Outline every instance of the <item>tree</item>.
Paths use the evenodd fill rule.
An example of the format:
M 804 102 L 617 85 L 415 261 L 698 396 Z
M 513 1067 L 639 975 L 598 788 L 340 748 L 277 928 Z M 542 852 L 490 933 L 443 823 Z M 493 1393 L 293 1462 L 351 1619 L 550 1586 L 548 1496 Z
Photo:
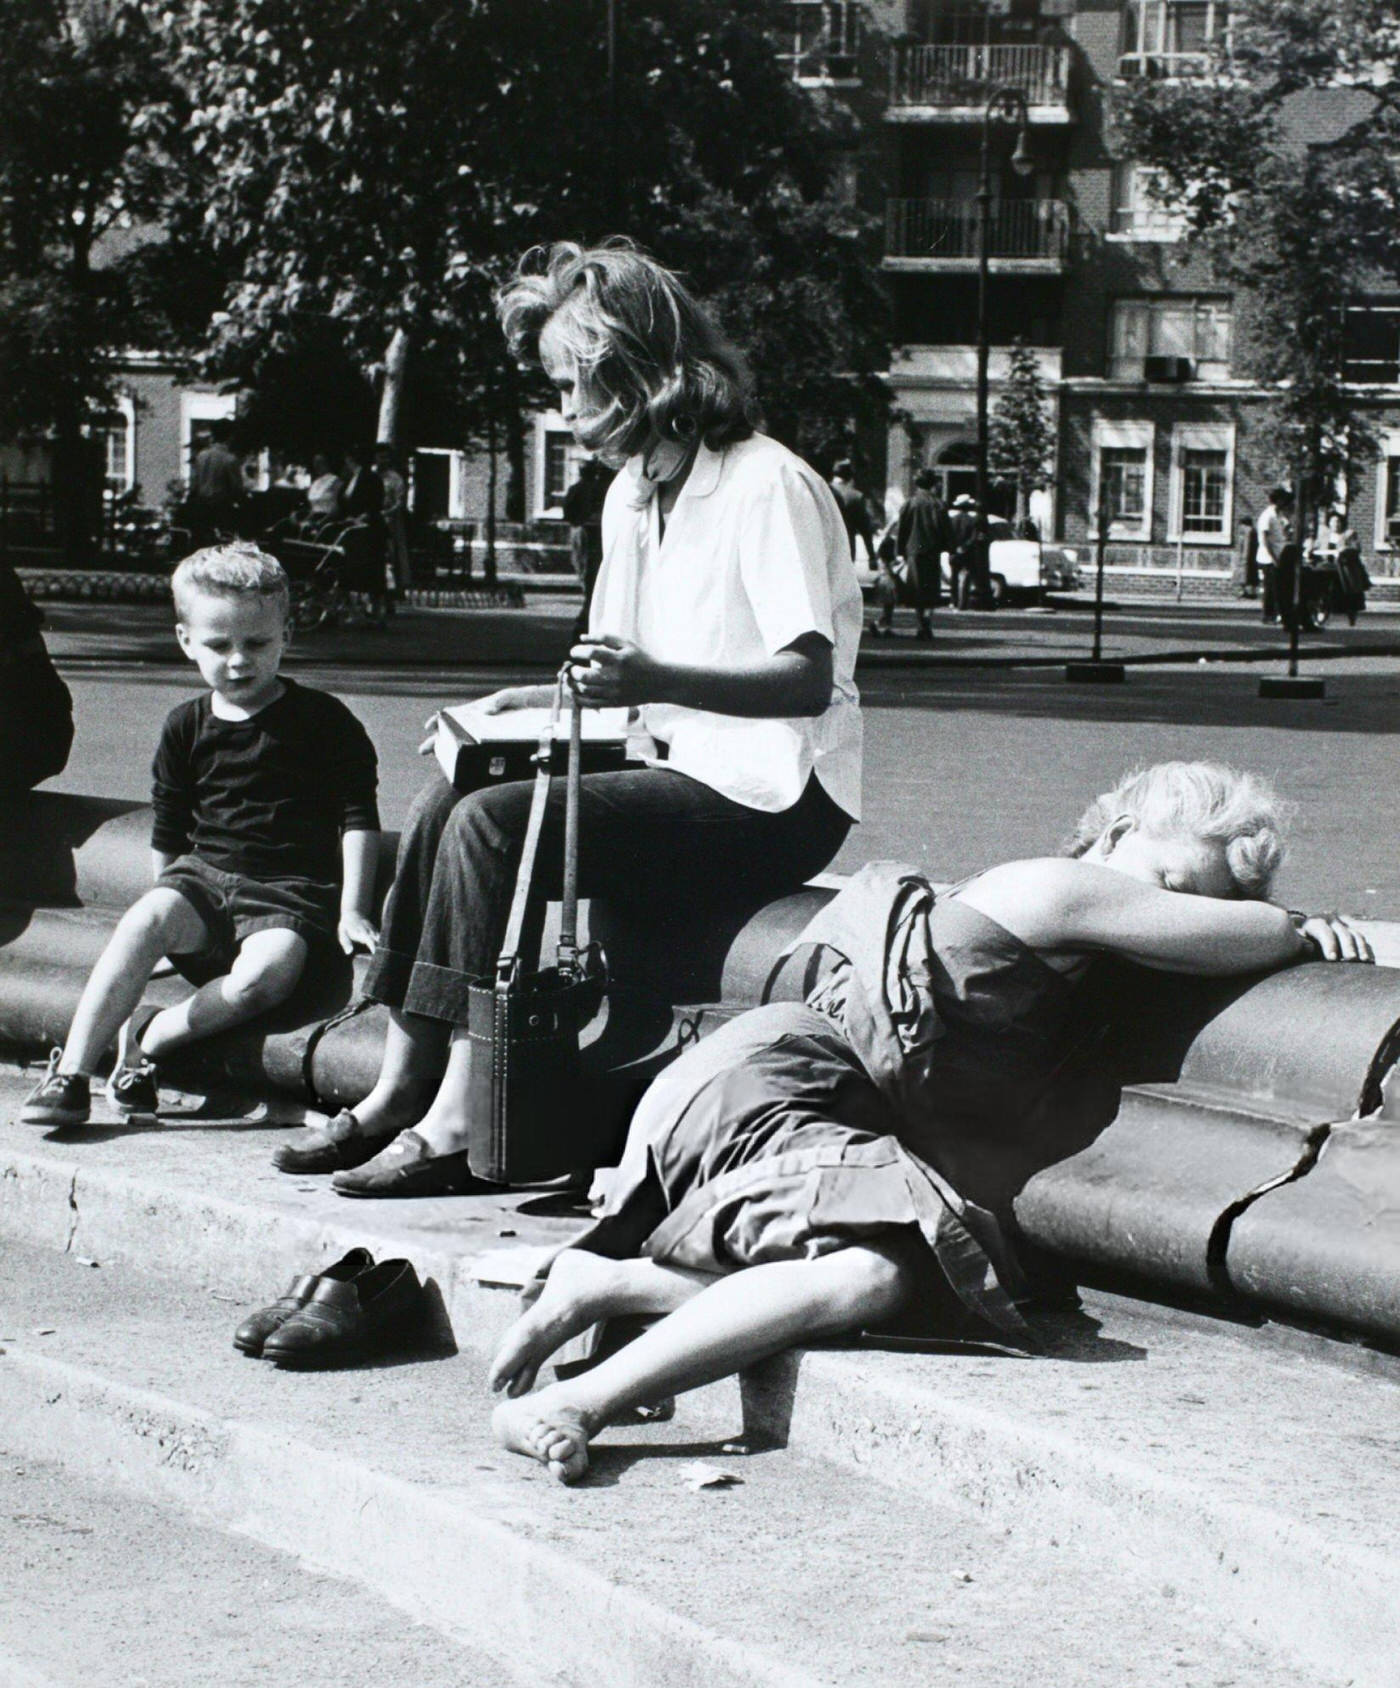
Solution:
M 836 167 L 852 134 L 843 112 L 798 88 L 777 65 L 765 27 L 773 6 L 733 0 L 673 0 L 617 7 L 616 74 L 610 84 L 603 0 L 186 0 L 161 15 L 192 104 L 191 137 L 200 168 L 190 186 L 233 281 L 212 334 L 210 368 L 257 386 L 271 366 L 327 323 L 355 365 L 381 385 L 381 415 L 413 436 L 419 400 L 430 387 L 462 445 L 501 441 L 508 461 L 523 464 L 523 412 L 546 393 L 507 359 L 491 297 L 519 253 L 536 242 L 625 231 L 689 274 L 752 353 L 772 425 L 799 448 L 820 453 L 883 410 L 884 302 L 875 278 L 875 230 L 836 194 Z M 387 369 L 398 369 L 415 402 L 402 406 Z
M 1047 397 L 1035 351 L 1018 338 L 1011 349 L 1009 375 L 992 409 L 988 429 L 988 467 L 993 479 L 1014 485 L 1016 496 L 1016 522 L 1026 520 L 1030 493 L 1051 479 L 1055 452 L 1055 432 L 1047 404 Z
M 1364 404 L 1345 379 L 1346 305 L 1375 287 L 1400 281 L 1400 253 L 1392 236 L 1400 210 L 1400 21 L 1391 0 L 1240 0 L 1205 78 L 1174 83 L 1143 83 L 1122 101 L 1118 116 L 1130 154 L 1157 170 L 1161 196 L 1181 210 L 1194 239 L 1241 292 L 1244 361 L 1271 391 L 1268 437 L 1297 477 L 1302 519 L 1373 442 Z
M 181 102 L 137 6 L 114 0 L 0 0 L 0 336 L 0 436 L 50 438 L 60 537 L 68 561 L 85 560 L 100 486 L 84 432 L 113 407 L 111 360 L 116 349 L 142 341 L 155 315 L 169 326 L 170 268 L 147 250 L 139 232 L 162 214 L 173 146 L 178 144 Z

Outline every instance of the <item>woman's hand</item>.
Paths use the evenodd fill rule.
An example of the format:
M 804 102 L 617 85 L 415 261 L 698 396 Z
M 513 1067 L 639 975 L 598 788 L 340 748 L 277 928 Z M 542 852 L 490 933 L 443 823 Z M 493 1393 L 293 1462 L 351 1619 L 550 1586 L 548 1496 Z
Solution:
M 664 666 L 635 645 L 614 635 L 606 634 L 582 638 L 570 651 L 570 678 L 583 705 L 593 707 L 629 706 L 661 701 Z
M 1345 917 L 1337 914 L 1312 916 L 1294 915 L 1294 926 L 1310 952 L 1309 958 L 1330 962 L 1374 963 L 1374 953 L 1364 934 L 1356 930 Z
M 503 688 L 481 700 L 481 707 L 484 713 L 493 714 L 528 708 L 549 707 L 553 701 L 555 689 L 553 684 L 539 684 Z
M 432 754 L 435 749 L 437 731 L 440 718 L 440 712 L 436 712 L 424 722 L 424 730 L 427 735 L 418 747 L 417 752 L 420 756 Z

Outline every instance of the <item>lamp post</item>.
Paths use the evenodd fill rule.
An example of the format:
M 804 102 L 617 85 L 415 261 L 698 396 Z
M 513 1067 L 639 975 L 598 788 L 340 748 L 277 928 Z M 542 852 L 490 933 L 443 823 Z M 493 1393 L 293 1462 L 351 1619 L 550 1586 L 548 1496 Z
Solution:
M 988 576 L 988 389 L 989 335 L 987 313 L 991 187 L 991 138 L 994 121 L 1016 122 L 1018 126 L 1015 149 L 1011 159 L 1012 169 L 1023 178 L 1034 173 L 1035 165 L 1029 149 L 1029 110 L 1024 92 L 1013 84 L 1003 84 L 992 90 L 985 104 L 981 129 L 979 179 L 975 198 L 978 270 L 977 309 L 976 446 L 978 589 L 982 589 Z

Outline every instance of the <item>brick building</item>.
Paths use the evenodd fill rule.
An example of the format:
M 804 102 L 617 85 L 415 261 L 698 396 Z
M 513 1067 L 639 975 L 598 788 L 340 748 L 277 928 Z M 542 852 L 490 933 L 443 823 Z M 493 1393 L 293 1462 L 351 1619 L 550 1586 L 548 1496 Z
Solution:
M 1029 172 L 1011 169 L 1015 124 L 993 126 L 987 315 L 993 404 L 1018 335 L 1034 347 L 1057 420 L 1058 462 L 1048 500 L 1054 537 L 1091 550 L 1101 498 L 1112 513 L 1107 562 L 1147 589 L 1227 590 L 1241 529 L 1287 470 L 1259 444 L 1263 393 L 1243 354 L 1241 306 L 1201 254 L 1186 252 L 1176 220 L 1153 199 L 1147 174 L 1114 144 L 1114 94 L 1135 78 L 1198 75 L 1208 43 L 1227 27 L 1226 0 L 871 0 L 862 5 L 800 0 L 790 9 L 809 42 L 802 78 L 840 88 L 881 142 L 871 146 L 868 191 L 884 193 L 886 230 L 884 265 L 894 302 L 896 343 L 888 372 L 898 417 L 888 437 L 885 478 L 891 505 L 903 497 L 918 466 L 933 466 L 949 495 L 974 487 L 977 308 L 976 192 L 984 111 L 991 89 L 1011 83 L 1026 98 Z M 1400 539 L 1390 535 L 1400 504 L 1400 296 L 1351 304 L 1354 378 L 1382 441 L 1378 461 L 1363 464 L 1345 496 L 1375 576 L 1400 574 Z M 1296 96 L 1287 119 L 1302 142 L 1325 144 L 1368 116 L 1370 97 L 1352 88 Z M 824 67 L 822 43 L 836 50 Z

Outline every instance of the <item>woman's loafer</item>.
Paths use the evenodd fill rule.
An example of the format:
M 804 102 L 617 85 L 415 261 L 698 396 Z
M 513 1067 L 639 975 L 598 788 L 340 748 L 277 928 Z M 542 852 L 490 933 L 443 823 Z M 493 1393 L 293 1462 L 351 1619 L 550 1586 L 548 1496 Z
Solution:
M 262 1356 L 284 1367 L 332 1367 L 395 1351 L 423 1334 L 428 1306 L 424 1291 L 411 1264 L 405 1259 L 383 1261 L 349 1282 L 322 1279 L 309 1300 L 265 1340 Z
M 289 1173 L 330 1173 L 357 1168 L 375 1157 L 399 1135 L 399 1128 L 384 1134 L 370 1135 L 363 1132 L 355 1113 L 343 1109 L 322 1127 L 307 1127 L 298 1139 L 279 1146 L 274 1153 L 273 1164 L 279 1170 Z
M 474 1176 L 466 1150 L 436 1156 L 416 1130 L 406 1130 L 367 1163 L 357 1169 L 336 1174 L 331 1185 L 342 1196 L 370 1198 L 393 1198 L 483 1193 L 498 1188 Z
M 366 1248 L 354 1248 L 322 1274 L 306 1274 L 295 1278 L 281 1297 L 270 1305 L 252 1314 L 240 1324 L 234 1335 L 234 1346 L 249 1357 L 258 1357 L 263 1353 L 266 1340 L 311 1300 L 319 1285 L 327 1281 L 349 1282 L 373 1266 L 373 1257 Z

